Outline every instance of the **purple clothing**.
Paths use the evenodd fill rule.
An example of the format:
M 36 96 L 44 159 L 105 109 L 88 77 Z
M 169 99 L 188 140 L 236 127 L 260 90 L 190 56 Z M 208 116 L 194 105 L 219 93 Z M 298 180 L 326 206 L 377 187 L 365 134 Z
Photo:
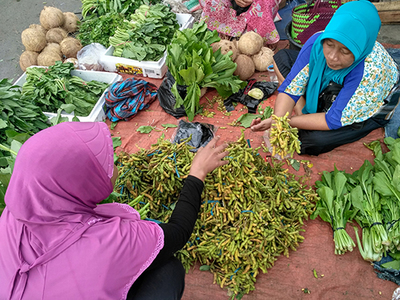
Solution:
M 129 288 L 137 278 L 152 262 L 163 246 L 163 231 L 156 223 L 140 220 L 139 214 L 129 206 L 121 204 L 107 204 L 97 205 L 111 193 L 113 188 L 110 178 L 113 171 L 113 153 L 111 136 L 106 123 L 90 123 L 68 122 L 51 127 L 36 134 L 23 144 L 17 156 L 15 166 L 5 198 L 6 206 L 0 219 L 0 299 L 126 299 Z

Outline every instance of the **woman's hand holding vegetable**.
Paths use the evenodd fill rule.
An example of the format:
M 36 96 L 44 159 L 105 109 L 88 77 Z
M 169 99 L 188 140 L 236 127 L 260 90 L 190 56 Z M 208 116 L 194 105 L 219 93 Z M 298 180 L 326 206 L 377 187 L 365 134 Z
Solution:
M 224 151 L 228 144 L 224 144 L 217 146 L 215 145 L 221 137 L 217 136 L 210 141 L 206 146 L 199 149 L 193 160 L 189 175 L 194 176 L 203 181 L 204 181 L 207 174 L 215 169 L 228 163 L 228 161 L 221 160 L 230 153 L 228 151 Z

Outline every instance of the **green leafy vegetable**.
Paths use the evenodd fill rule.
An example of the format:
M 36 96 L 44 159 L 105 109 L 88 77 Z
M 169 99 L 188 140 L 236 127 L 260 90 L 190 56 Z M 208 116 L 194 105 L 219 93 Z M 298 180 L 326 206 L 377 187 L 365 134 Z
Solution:
M 141 133 L 146 133 L 146 134 L 150 133 L 154 128 L 155 130 L 155 127 L 149 126 L 141 126 L 136 130 Z

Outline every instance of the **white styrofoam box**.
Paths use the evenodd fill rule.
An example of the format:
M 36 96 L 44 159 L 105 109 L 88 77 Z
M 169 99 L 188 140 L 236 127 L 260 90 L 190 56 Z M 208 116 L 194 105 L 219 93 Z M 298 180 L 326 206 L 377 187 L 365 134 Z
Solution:
M 110 86 L 114 83 L 118 81 L 122 80 L 122 76 L 118 74 L 114 73 L 98 71 L 72 70 L 71 75 L 79 77 L 85 81 L 91 81 L 93 80 L 110 84 Z M 102 94 L 97 102 L 88 116 L 76 116 L 82 122 L 97 122 L 104 121 L 106 117 L 105 112 L 105 92 L 111 87 L 108 87 Z M 14 84 L 22 87 L 22 86 L 26 81 L 26 71 Z M 64 112 L 61 115 L 61 117 L 68 117 L 69 121 L 73 121 L 74 113 L 68 114 Z M 50 119 L 57 116 L 57 113 L 47 112 L 43 113 Z
M 167 54 L 166 50 L 162 58 L 157 61 L 139 61 L 126 58 L 113 56 L 114 48 L 113 46 L 110 46 L 102 56 L 100 62 L 103 66 L 106 71 L 123 73 L 135 75 L 140 75 L 145 77 L 154 78 L 163 78 L 167 70 L 166 61 Z M 178 22 L 180 26 L 180 30 L 192 27 L 194 22 L 194 17 L 190 14 L 181 14 L 177 13 L 176 16 Z

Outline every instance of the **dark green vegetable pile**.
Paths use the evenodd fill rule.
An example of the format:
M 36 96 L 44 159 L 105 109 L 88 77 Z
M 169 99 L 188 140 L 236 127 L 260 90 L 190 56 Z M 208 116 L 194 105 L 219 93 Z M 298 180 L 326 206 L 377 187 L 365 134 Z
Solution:
M 180 28 L 176 18 L 176 14 L 172 12 L 168 6 L 162 4 L 150 5 L 142 5 L 126 20 L 118 27 L 114 35 L 110 39 L 110 43 L 114 48 L 114 56 L 122 57 L 142 61 L 158 61 L 164 54 L 167 46 L 170 42 L 176 30 Z
M 99 99 L 109 84 L 93 80 L 91 81 L 85 81 L 78 77 L 70 74 L 74 67 L 73 63 L 62 63 L 59 61 L 54 65 L 47 68 L 32 67 L 26 70 L 26 81 L 23 85 L 22 90 L 22 99 L 38 106 L 45 112 L 57 113 L 61 106 L 70 112 L 74 111 L 75 116 L 88 116 Z M 67 104 L 68 108 L 64 105 Z
M 20 87 L 14 85 L 6 79 L 0 80 L 0 215 L 5 206 L 4 199 L 5 192 L 9 182 L 11 175 L 16 155 L 23 142 L 24 142 L 32 135 L 50 126 L 46 117 L 43 113 L 41 109 L 27 100 L 21 99 L 21 94 Z
M 243 134 L 238 141 L 230 144 L 227 149 L 229 164 L 219 168 L 207 175 L 202 196 L 203 202 L 192 236 L 184 249 L 176 253 L 187 270 L 197 261 L 202 264 L 201 269 L 208 270 L 214 274 L 214 280 L 221 288 L 226 287 L 238 298 L 254 289 L 257 274 L 271 268 L 278 257 L 283 254 L 289 256 L 289 250 L 296 250 L 299 244 L 305 238 L 301 235 L 303 223 L 313 211 L 317 195 L 312 189 L 304 185 L 278 163 L 267 164 L 258 152 L 259 148 L 254 149 L 249 147 Z M 165 222 L 169 219 L 189 171 L 194 154 L 186 142 L 175 144 L 161 138 L 149 150 L 141 149 L 137 154 L 121 154 L 118 161 L 119 169 L 119 177 L 114 191 L 120 195 L 117 201 L 126 204 L 133 203 L 136 210 L 148 209 L 146 218 L 158 222 Z M 145 196 L 138 202 L 133 200 L 140 195 Z

